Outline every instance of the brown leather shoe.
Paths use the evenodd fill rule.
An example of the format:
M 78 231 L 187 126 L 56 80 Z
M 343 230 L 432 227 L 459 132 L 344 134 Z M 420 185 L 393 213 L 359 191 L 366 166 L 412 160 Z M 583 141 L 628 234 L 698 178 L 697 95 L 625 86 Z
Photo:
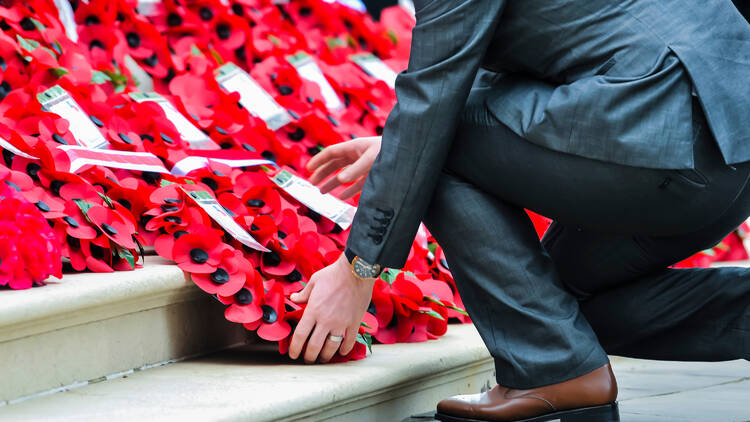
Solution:
M 609 364 L 580 377 L 560 383 L 528 390 L 518 390 L 497 386 L 485 393 L 452 397 L 439 402 L 435 419 L 445 422 L 479 422 L 483 421 L 510 422 L 539 422 L 548 421 L 571 422 L 619 422 L 619 411 L 616 403 L 617 391 L 616 380 Z

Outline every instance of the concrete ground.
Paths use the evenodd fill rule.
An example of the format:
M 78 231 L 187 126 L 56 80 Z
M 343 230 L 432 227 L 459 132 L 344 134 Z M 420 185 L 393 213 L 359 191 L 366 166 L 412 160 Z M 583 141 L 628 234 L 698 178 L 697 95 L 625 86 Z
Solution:
M 750 361 L 737 361 L 717 363 L 675 362 L 651 361 L 619 358 L 615 357 L 612 361 L 613 367 L 618 380 L 621 422 L 750 422 Z M 403 422 L 423 422 L 430 420 L 421 415 Z

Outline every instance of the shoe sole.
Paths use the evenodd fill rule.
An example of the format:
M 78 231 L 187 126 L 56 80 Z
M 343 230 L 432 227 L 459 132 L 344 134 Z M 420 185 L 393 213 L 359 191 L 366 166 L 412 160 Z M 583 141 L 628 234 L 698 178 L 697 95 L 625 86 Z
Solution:
M 620 422 L 618 403 L 612 403 L 607 405 L 601 406 L 582 408 L 556 412 L 545 415 L 527 419 L 512 421 L 513 422 Z M 442 422 L 488 422 L 490 421 L 465 418 L 436 413 L 434 418 Z

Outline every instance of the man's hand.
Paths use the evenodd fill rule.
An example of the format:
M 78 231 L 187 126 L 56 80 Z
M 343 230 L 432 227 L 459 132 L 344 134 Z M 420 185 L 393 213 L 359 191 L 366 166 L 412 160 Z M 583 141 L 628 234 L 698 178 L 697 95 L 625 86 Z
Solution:
M 313 172 L 309 179 L 312 184 L 318 184 L 342 167 L 346 167 L 335 176 L 329 179 L 319 186 L 321 193 L 327 193 L 342 184 L 354 183 L 340 194 L 341 199 L 346 199 L 361 191 L 363 187 L 368 173 L 380 150 L 381 142 L 381 137 L 364 137 L 330 146 L 314 156 L 307 164 L 307 170 Z
M 294 332 L 289 349 L 289 356 L 296 360 L 304 349 L 304 359 L 306 363 L 313 363 L 317 360 L 324 363 L 329 361 L 338 350 L 342 356 L 348 354 L 354 347 L 360 324 L 371 299 L 374 280 L 363 280 L 352 273 L 350 265 L 343 253 L 338 260 L 329 266 L 315 273 L 302 291 L 291 295 L 291 300 L 297 303 L 308 303 L 304 313 Z M 332 341 L 328 335 L 343 336 L 343 341 Z

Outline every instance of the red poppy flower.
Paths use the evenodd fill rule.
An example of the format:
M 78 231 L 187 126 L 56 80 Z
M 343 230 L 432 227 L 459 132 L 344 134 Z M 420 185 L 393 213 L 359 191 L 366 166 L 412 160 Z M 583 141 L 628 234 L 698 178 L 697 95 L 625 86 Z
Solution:
M 256 186 L 249 189 L 242 195 L 241 200 L 248 208 L 248 210 L 251 215 L 260 214 L 267 214 L 272 215 L 275 219 L 279 218 L 281 211 L 281 199 L 278 190 L 275 186 Z
M 225 311 L 225 318 L 230 321 L 238 323 L 249 324 L 258 322 L 264 315 L 263 305 L 265 300 L 265 295 L 261 276 L 256 270 L 250 269 L 246 274 L 246 280 L 242 286 L 234 293 L 230 295 L 220 295 L 219 300 L 224 304 L 229 305 Z
M 209 274 L 202 274 L 198 273 L 190 275 L 193 282 L 204 291 L 210 294 L 217 294 L 221 296 L 231 296 L 238 292 L 245 283 L 246 277 L 246 272 L 252 269 L 249 264 L 240 251 L 237 250 L 225 249 L 222 253 L 221 259 L 215 271 Z
M 97 231 L 90 224 L 82 212 L 79 206 L 70 201 L 65 203 L 65 207 L 64 211 L 66 215 L 60 218 L 56 224 L 63 226 L 65 235 L 78 239 L 90 240 L 96 238 L 98 235 Z
M 129 220 L 116 210 L 101 206 L 94 206 L 86 211 L 86 215 L 92 223 L 94 223 L 104 234 L 108 238 L 117 244 L 128 249 L 132 249 L 136 248 L 136 244 L 133 239 L 133 235 L 135 232 L 135 227 Z
M 0 188 L 0 240 L 0 286 L 7 286 L 13 289 L 24 289 L 29 288 L 34 284 L 41 284 L 50 274 L 61 278 L 61 266 L 60 241 L 36 206 L 21 199 L 16 191 L 6 186 Z
M 245 328 L 252 331 L 257 331 L 258 336 L 265 340 L 272 341 L 278 341 L 283 339 L 290 335 L 291 331 L 291 327 L 285 319 L 286 312 L 284 294 L 282 286 L 275 284 L 266 292 L 265 303 L 261 306 L 262 316 L 258 321 L 244 324 Z
M 181 236 L 175 241 L 173 251 L 173 257 L 178 266 L 183 270 L 191 273 L 208 274 L 212 273 L 216 271 L 223 255 L 223 251 L 230 247 L 222 242 L 222 238 L 213 230 L 200 225 L 199 227 L 187 234 Z

